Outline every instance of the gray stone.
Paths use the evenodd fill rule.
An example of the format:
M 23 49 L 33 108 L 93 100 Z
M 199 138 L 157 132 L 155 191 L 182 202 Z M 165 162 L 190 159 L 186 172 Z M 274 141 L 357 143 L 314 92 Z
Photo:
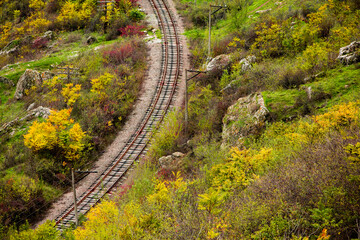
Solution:
M 15 99 L 21 99 L 23 96 L 26 90 L 30 89 L 33 86 L 40 86 L 44 80 L 52 78 L 55 75 L 49 72 L 45 72 L 41 73 L 35 70 L 27 69 L 24 73 L 20 78 L 17 84 L 16 89 L 14 96 Z
M 42 38 L 46 38 L 48 40 L 53 40 L 54 39 L 54 35 L 53 31 L 48 30 L 50 31 L 45 32 L 42 37 Z
M 261 14 L 266 13 L 271 11 L 272 9 L 271 8 L 269 9 L 263 10 L 259 10 L 254 13 Z
M 14 40 L 10 42 L 0 51 L 0 55 L 8 55 L 17 54 L 18 52 L 18 48 L 19 42 L 18 40 Z
M 242 138 L 248 135 L 257 131 L 265 126 L 266 117 L 269 112 L 265 105 L 264 100 L 261 93 L 255 93 L 245 97 L 238 99 L 236 103 L 229 107 L 226 114 L 223 119 L 223 131 L 222 135 L 223 145 L 237 145 L 241 142 Z
M 252 64 L 256 62 L 256 57 L 254 55 L 251 55 L 247 56 L 247 57 L 240 60 L 241 68 L 243 72 L 245 72 L 252 69 Z
M 159 163 L 162 168 L 169 168 L 171 165 L 174 159 L 173 158 L 171 155 L 167 155 L 169 156 L 164 156 L 160 158 L 159 159 Z
M 228 95 L 232 94 L 236 91 L 237 87 L 235 83 L 236 81 L 234 80 L 232 81 L 226 86 L 221 90 L 222 93 Z
M 340 48 L 338 57 L 336 58 L 339 60 L 344 64 L 348 64 L 347 65 L 355 63 L 360 61 L 360 41 L 355 41 L 353 42 L 347 46 Z
M 88 38 L 87 36 L 86 42 L 89 46 L 90 45 L 98 41 L 97 40 L 95 37 L 91 36 L 89 36 Z
M 222 55 L 219 55 L 214 58 L 207 64 L 206 69 L 207 71 L 211 71 L 215 69 L 222 69 L 226 67 L 230 64 L 230 56 L 225 54 L 220 54 Z
M 31 103 L 27 109 L 27 111 L 31 111 L 33 108 L 34 110 L 35 104 L 36 103 L 32 103 L 32 105 Z

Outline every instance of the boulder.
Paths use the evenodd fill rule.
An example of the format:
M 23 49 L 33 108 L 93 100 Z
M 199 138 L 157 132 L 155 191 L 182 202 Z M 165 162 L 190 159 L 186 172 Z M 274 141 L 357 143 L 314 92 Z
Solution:
M 339 60 L 344 64 L 348 64 L 347 65 L 355 63 L 360 61 L 360 41 L 355 41 L 353 42 L 347 46 L 340 48 L 338 57 L 336 58 Z
M 90 45 L 98 41 L 97 40 L 95 37 L 91 36 L 89 36 L 88 38 L 87 36 L 86 42 L 89 46 Z
M 250 134 L 255 133 L 265 126 L 266 117 L 269 111 L 265 106 L 264 100 L 261 93 L 255 93 L 245 97 L 238 99 L 236 103 L 229 107 L 226 114 L 223 119 L 223 129 L 222 138 L 223 144 L 228 145 L 238 145 L 242 138 Z
M 162 169 L 169 171 L 175 171 L 179 168 L 181 161 L 181 159 L 185 156 L 183 153 L 179 152 L 174 152 L 173 154 L 159 158 L 159 163 Z
M 224 68 L 229 65 L 230 61 L 230 56 L 225 54 L 220 54 L 222 55 L 219 55 L 214 58 L 208 63 L 206 67 L 206 71 L 211 71 L 215 69 L 220 69 Z
M 44 80 L 52 78 L 54 76 L 53 74 L 49 72 L 45 72 L 41 73 L 35 70 L 27 69 L 24 73 L 20 78 L 17 84 L 16 89 L 14 96 L 15 99 L 21 99 L 23 96 L 26 90 L 30 89 L 33 86 L 40 86 Z

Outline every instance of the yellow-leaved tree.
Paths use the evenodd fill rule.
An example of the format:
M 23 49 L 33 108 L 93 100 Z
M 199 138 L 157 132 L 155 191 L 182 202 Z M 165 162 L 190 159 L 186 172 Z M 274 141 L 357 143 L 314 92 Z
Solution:
M 84 131 L 82 131 L 81 127 L 78 123 L 74 123 L 74 120 L 70 118 L 71 109 L 63 109 L 65 110 L 58 111 L 52 110 L 48 119 L 43 122 L 34 121 L 30 127 L 28 133 L 24 137 L 24 144 L 34 152 L 36 153 L 45 152 L 50 153 L 55 156 L 59 160 L 75 161 L 79 159 L 85 146 L 85 139 L 86 135 Z

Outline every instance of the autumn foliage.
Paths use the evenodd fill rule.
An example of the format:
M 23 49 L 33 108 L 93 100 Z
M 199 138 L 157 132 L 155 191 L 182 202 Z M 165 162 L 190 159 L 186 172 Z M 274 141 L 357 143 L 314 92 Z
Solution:
M 47 121 L 41 122 L 35 121 L 29 129 L 28 133 L 24 137 L 24 144 L 29 148 L 36 153 L 45 152 L 53 152 L 58 158 L 62 159 L 62 155 L 67 161 L 75 161 L 79 159 L 81 155 L 81 151 L 85 148 L 85 134 L 78 123 L 74 123 L 74 120 L 70 118 L 71 109 L 63 109 L 65 110 L 57 111 L 53 110 Z

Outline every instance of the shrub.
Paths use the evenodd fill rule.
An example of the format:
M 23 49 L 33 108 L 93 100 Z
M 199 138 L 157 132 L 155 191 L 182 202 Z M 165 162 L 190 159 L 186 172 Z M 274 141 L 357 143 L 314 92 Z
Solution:
M 36 38 L 38 39 L 35 39 L 32 45 L 32 48 L 40 49 L 48 47 L 47 46 L 48 41 L 49 43 L 48 39 L 40 37 Z
M 117 45 L 109 51 L 104 51 L 103 56 L 106 62 L 106 64 L 113 65 L 118 65 L 126 63 L 127 59 L 131 59 L 134 55 L 133 56 L 135 49 L 133 46 L 130 42 L 129 42 L 122 45 Z
M 9 226 L 14 222 L 23 222 L 28 218 L 35 217 L 37 208 L 45 203 L 42 193 L 36 181 L 24 175 L 12 175 L 14 174 L 6 176 L 0 180 L 0 217 L 1 215 L 0 221 L 2 225 Z
M 123 37 L 136 36 L 140 36 L 144 35 L 144 32 L 141 30 L 144 29 L 144 26 L 128 25 L 127 26 L 119 29 L 120 35 Z
M 177 144 L 177 140 L 178 140 L 183 127 L 182 118 L 182 114 L 176 111 L 171 111 L 173 112 L 168 113 L 163 123 L 158 130 L 154 129 L 155 132 L 150 149 L 149 150 L 150 155 L 154 160 L 160 157 L 170 153 L 176 150 Z
M 47 121 L 43 122 L 34 121 L 28 132 L 24 137 L 24 144 L 35 153 L 48 153 L 53 154 L 58 161 L 70 161 L 74 163 L 80 159 L 81 153 L 85 146 L 85 134 L 78 123 L 74 124 L 74 120 L 70 118 L 71 109 L 66 109 L 59 111 L 52 111 L 52 112 Z
M 129 16 L 129 17 L 132 21 L 137 22 L 138 22 L 144 19 L 145 18 L 145 14 L 139 10 L 137 9 L 131 9 L 129 13 L 128 12 Z

